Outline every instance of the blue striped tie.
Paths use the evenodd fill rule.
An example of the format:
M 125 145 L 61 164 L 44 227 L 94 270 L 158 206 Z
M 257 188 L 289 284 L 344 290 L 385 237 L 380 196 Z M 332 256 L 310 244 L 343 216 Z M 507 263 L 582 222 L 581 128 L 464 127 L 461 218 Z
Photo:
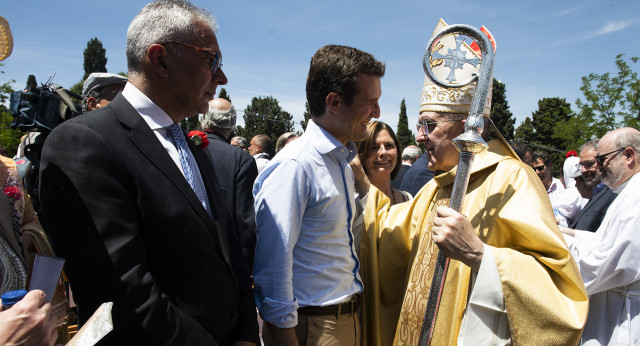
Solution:
M 193 155 L 189 149 L 183 132 L 179 124 L 174 124 L 167 127 L 169 135 L 171 136 L 178 151 L 181 164 L 185 177 L 191 187 L 206 210 L 209 211 L 205 189 L 202 182 L 197 178 L 193 171 L 198 169 Z

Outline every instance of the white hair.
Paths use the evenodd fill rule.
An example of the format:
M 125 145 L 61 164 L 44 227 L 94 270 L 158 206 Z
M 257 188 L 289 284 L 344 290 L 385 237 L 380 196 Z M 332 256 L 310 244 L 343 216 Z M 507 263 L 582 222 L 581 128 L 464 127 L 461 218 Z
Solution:
M 410 161 L 415 162 L 417 158 L 421 155 L 422 155 L 422 151 L 419 147 L 413 146 L 408 146 L 402 151 L 401 160 L 403 161 L 408 160 L 412 160 Z
M 209 25 L 214 32 L 217 28 L 217 23 L 215 17 L 205 9 L 196 6 L 187 1 L 181 0 L 159 0 L 146 5 L 131 22 L 127 32 L 127 43 L 126 52 L 129 74 L 142 73 L 142 63 L 147 50 L 152 44 L 165 43 L 171 40 L 189 44 L 193 42 L 200 34 L 199 26 L 193 24 L 201 22 Z
M 219 110 L 215 108 L 210 106 L 208 111 L 203 117 L 202 121 L 201 121 L 203 129 L 207 129 L 216 128 L 224 130 L 235 129 L 236 123 L 236 112 L 233 104 L 229 109 L 225 110 Z

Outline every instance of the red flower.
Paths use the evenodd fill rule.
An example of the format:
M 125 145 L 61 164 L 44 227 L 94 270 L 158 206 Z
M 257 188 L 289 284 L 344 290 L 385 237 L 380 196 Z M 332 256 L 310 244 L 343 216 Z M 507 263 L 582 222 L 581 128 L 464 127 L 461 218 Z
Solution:
M 22 192 L 19 187 L 13 186 L 6 186 L 4 189 L 4 193 L 14 202 L 20 200 L 22 197 Z
M 209 142 L 205 133 L 201 131 L 190 131 L 188 134 L 188 138 L 199 148 L 203 149 L 207 147 L 209 144 Z
M 573 157 L 578 157 L 578 156 L 577 152 L 572 150 L 572 151 L 567 152 L 565 156 L 566 158 Z

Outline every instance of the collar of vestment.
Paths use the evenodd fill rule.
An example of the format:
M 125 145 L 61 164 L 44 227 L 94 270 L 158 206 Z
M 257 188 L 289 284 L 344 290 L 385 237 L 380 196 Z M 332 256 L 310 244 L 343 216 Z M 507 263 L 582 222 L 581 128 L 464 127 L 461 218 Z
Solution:
M 152 130 L 155 130 L 167 127 L 174 124 L 173 120 L 169 116 L 169 115 L 156 104 L 146 95 L 143 93 L 132 84 L 127 82 L 123 91 L 122 94 L 131 105 L 142 117 Z
M 504 160 L 511 158 L 516 158 L 511 150 L 499 139 L 495 139 L 488 142 L 489 148 L 482 151 L 476 155 L 471 167 L 471 175 L 493 166 Z M 454 182 L 457 171 L 457 166 L 449 171 L 438 175 L 433 178 L 439 187 L 450 185 Z
M 323 155 L 331 153 L 336 156 L 340 160 L 345 160 L 349 163 L 357 154 L 357 150 L 355 143 L 351 141 L 347 142 L 346 146 L 339 141 L 330 133 L 320 126 L 314 123 L 312 119 L 310 119 L 307 124 L 306 130 L 304 135 L 311 136 L 312 140 L 309 141 L 319 154 Z

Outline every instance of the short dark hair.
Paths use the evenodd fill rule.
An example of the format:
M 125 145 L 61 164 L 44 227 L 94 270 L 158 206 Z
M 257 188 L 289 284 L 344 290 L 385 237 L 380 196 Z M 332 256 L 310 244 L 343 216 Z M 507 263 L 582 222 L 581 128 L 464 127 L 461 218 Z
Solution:
M 531 153 L 533 157 L 533 152 L 531 148 L 526 144 L 521 142 L 511 142 L 510 144 L 513 149 L 517 155 L 520 159 L 520 160 L 524 162 L 526 154 Z
M 551 164 L 551 159 L 549 155 L 545 152 L 540 150 L 537 150 L 533 153 L 532 162 L 538 161 L 536 160 L 541 159 L 545 165 L 549 167 Z
M 370 54 L 355 48 L 338 45 L 326 45 L 318 50 L 312 58 L 306 84 L 306 93 L 311 116 L 318 117 L 324 114 L 327 95 L 332 92 L 338 93 L 348 106 L 353 102 L 354 96 L 358 93 L 356 80 L 357 74 L 362 73 L 382 77 L 385 72 L 385 65 Z
M 392 128 L 384 122 L 372 121 L 367 125 L 366 136 L 364 140 L 357 142 L 357 148 L 358 156 L 361 162 L 364 163 L 364 160 L 368 157 L 372 150 L 376 135 L 382 130 L 386 130 L 392 138 L 398 151 L 400 150 L 400 145 L 397 137 Z M 394 169 L 391 173 L 391 179 L 395 178 L 400 170 L 402 164 L 400 155 L 398 155 Z M 363 164 L 363 167 L 366 174 L 366 169 Z

